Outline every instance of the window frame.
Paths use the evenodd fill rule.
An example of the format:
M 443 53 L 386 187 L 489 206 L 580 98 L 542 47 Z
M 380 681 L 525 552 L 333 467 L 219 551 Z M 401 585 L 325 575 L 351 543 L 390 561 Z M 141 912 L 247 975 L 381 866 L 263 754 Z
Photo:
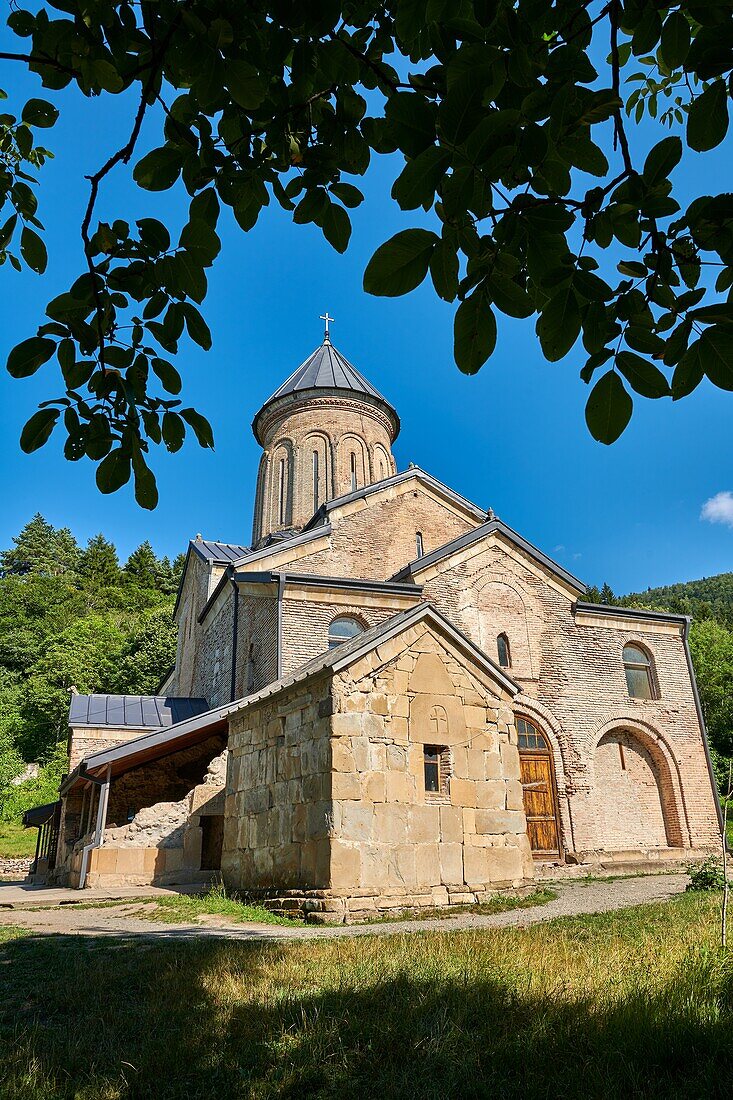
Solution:
M 418 559 L 424 556 L 424 543 L 423 536 L 421 531 L 416 531 L 416 558 Z
M 639 701 L 652 701 L 660 698 L 660 694 L 653 655 L 645 645 L 635 640 L 627 640 L 622 647 L 622 659 L 628 698 Z M 632 690 L 632 676 L 641 672 L 645 672 L 648 694 L 639 694 Z M 644 659 L 640 661 L 628 659 L 626 655 L 629 648 L 638 651 Z
M 452 764 L 449 746 L 426 743 L 423 746 L 423 785 L 426 802 L 436 802 L 445 803 L 450 802 L 450 782 L 452 771 Z M 437 789 L 428 786 L 428 768 L 437 769 Z
M 546 734 L 537 723 L 523 714 L 519 714 L 515 716 L 515 724 L 517 732 L 517 742 L 519 751 L 526 753 L 540 753 L 553 757 L 552 748 L 549 739 Z M 533 731 L 534 740 L 539 740 L 540 744 L 521 744 L 522 738 L 527 736 L 526 732 L 521 730 L 520 724 L 524 724 L 528 728 Z
M 356 615 L 346 614 L 336 615 L 329 623 L 328 628 L 328 650 L 330 651 L 349 641 L 358 636 L 365 631 L 366 626 Z M 347 622 L 355 625 L 359 628 L 351 634 L 340 638 L 332 633 L 334 625 L 341 622 Z
M 497 648 L 497 658 L 499 667 L 509 669 L 512 667 L 511 649 L 507 633 L 502 631 L 497 636 L 496 642 Z M 502 641 L 505 648 L 506 664 L 501 660 L 501 645 Z

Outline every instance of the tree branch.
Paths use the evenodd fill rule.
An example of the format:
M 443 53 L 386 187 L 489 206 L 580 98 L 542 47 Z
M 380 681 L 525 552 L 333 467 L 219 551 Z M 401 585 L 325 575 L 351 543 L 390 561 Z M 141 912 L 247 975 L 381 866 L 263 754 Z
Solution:
M 620 100 L 620 66 L 618 42 L 619 14 L 620 0 L 611 0 L 609 13 L 610 17 L 611 39 L 612 85 L 616 97 Z M 620 145 L 624 166 L 627 174 L 632 175 L 634 171 L 625 130 L 621 106 L 617 106 L 614 111 L 614 148 Z

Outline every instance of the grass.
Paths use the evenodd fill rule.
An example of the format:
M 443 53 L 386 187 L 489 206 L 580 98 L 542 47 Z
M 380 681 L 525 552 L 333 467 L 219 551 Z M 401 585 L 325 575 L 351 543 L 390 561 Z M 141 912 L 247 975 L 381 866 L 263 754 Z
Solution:
M 501 1098 L 711 1098 L 729 1096 L 733 1009 L 733 955 L 723 956 L 717 944 L 720 897 L 715 894 L 684 894 L 666 902 L 611 913 L 552 921 L 526 930 L 469 930 L 262 944 L 229 941 L 21 936 L 0 946 L 0 1096 L 5 1100 L 196 1100 L 216 1096 L 268 1100 L 272 1097 L 341 1097 Z
M 34 857 L 37 837 L 37 829 L 25 829 L 19 824 L 15 822 L 6 822 L 0 821 L 0 858 L 17 858 Z
M 144 919 L 172 923 L 194 923 L 198 917 L 211 915 L 224 917 L 233 922 L 252 922 L 283 925 L 295 923 L 291 919 L 279 916 L 260 906 L 249 904 L 234 897 L 228 896 L 222 887 L 213 887 L 205 895 L 181 895 L 161 896 L 146 901 L 154 900 L 157 908 L 144 911 Z

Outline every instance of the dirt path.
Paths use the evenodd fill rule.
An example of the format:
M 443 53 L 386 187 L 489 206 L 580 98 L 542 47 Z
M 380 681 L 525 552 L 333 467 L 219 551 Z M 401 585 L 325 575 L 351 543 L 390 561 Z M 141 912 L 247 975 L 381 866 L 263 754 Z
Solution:
M 463 914 L 448 918 L 389 922 L 365 925 L 329 926 L 234 924 L 218 918 L 206 918 L 205 923 L 185 924 L 145 920 L 145 909 L 154 903 L 123 904 L 108 908 L 82 909 L 67 905 L 51 910 L 19 910 L 0 912 L 0 924 L 27 928 L 40 935 L 62 935 L 150 937 L 157 939 L 222 938 L 243 940 L 290 941 L 349 936 L 378 935 L 436 930 L 443 931 L 479 928 L 522 927 L 560 917 L 614 910 L 665 899 L 684 891 L 688 879 L 684 872 L 604 881 L 554 884 L 559 897 L 542 906 L 492 915 Z

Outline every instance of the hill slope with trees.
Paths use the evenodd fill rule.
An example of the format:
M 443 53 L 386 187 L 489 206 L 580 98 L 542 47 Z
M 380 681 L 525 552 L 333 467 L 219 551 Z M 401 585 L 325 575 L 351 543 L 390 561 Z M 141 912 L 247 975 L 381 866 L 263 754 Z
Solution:
M 58 780 L 66 765 L 67 718 L 70 692 L 154 693 L 175 659 L 176 629 L 171 613 L 184 558 L 158 558 L 148 541 L 141 544 L 121 566 L 115 546 L 100 533 L 81 548 L 68 528 L 57 529 L 37 514 L 13 541 L 13 546 L 0 554 L 0 820 L 15 821 L 25 807 L 55 799 Z M 14 784 L 30 762 L 42 765 L 38 776 L 19 785 Z

